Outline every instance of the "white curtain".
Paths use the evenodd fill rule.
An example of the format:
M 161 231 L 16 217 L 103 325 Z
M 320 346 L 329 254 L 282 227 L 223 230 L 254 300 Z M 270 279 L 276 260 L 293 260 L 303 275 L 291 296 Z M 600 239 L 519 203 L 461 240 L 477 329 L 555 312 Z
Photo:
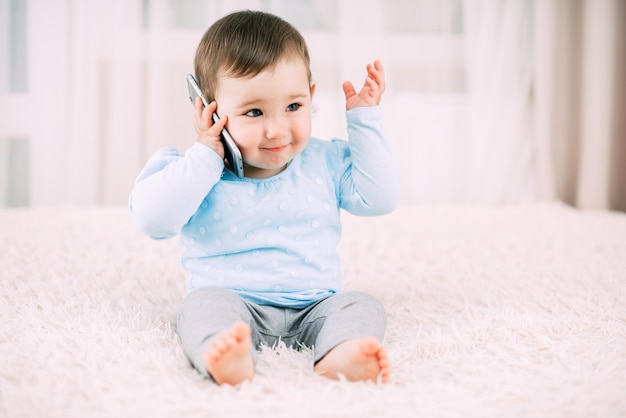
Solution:
M 533 201 L 535 194 L 535 169 L 531 114 L 532 108 L 532 63 L 531 2 L 516 0 L 466 0 L 464 4 L 467 75 L 468 122 L 467 135 L 464 139 L 465 151 L 464 195 L 467 202 L 486 204 L 506 204 Z
M 624 117 L 626 105 L 626 3 L 622 0 L 544 0 L 535 2 L 535 91 L 536 101 L 535 112 L 539 183 L 539 197 L 546 199 L 559 199 L 580 208 L 626 210 L 626 121 Z

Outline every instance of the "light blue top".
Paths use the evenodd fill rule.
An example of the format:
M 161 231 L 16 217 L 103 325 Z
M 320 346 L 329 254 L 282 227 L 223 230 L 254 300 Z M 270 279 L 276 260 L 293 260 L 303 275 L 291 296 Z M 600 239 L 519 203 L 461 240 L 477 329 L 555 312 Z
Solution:
M 197 142 L 182 155 L 173 147 L 161 149 L 148 162 L 139 175 L 129 199 L 129 206 L 134 222 L 149 236 L 158 239 L 179 235 L 182 246 L 182 263 L 188 274 L 189 291 L 205 286 L 217 286 L 233 290 L 243 297 L 260 304 L 299 308 L 339 291 L 341 287 L 341 269 L 337 246 L 341 233 L 339 208 L 358 215 L 381 215 L 394 210 L 397 202 L 397 182 L 392 155 L 382 127 L 382 115 L 379 107 L 365 107 L 347 111 L 349 142 L 341 140 L 324 141 L 312 138 L 303 152 L 294 158 L 283 172 L 266 179 L 238 178 L 224 167 L 223 160 L 210 148 Z

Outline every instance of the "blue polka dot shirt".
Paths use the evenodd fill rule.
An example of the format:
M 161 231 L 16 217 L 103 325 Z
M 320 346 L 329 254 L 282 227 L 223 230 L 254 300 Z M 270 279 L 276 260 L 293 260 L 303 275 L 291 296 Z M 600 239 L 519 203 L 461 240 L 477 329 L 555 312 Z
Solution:
M 188 273 L 188 291 L 205 286 L 215 286 L 230 289 L 246 299 L 260 304 L 301 308 L 341 290 L 341 269 L 337 246 L 341 236 L 340 208 L 357 215 L 371 216 L 388 213 L 395 208 L 397 200 L 397 182 L 392 154 L 382 127 L 382 115 L 379 107 L 356 108 L 347 112 L 349 141 L 310 139 L 306 148 L 292 160 L 284 171 L 268 179 L 238 178 L 227 169 L 219 156 L 204 144 L 196 143 L 183 154 L 171 147 L 160 150 L 150 159 L 138 177 L 129 200 L 129 208 L 134 221 L 149 236 L 159 239 L 179 235 L 182 246 L 182 265 Z

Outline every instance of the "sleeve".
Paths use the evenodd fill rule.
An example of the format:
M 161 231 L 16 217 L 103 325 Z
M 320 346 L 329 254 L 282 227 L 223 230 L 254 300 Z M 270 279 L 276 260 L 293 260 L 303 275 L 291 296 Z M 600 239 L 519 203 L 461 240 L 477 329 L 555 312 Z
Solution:
M 169 238 L 177 235 L 197 210 L 203 200 L 212 188 L 219 180 L 223 171 L 224 163 L 217 153 L 201 143 L 197 142 L 182 155 L 173 147 L 163 148 L 152 157 L 138 176 L 129 198 L 129 210 L 133 221 L 138 228 L 151 237 L 157 239 Z
M 382 113 L 379 106 L 352 109 L 346 112 L 348 136 L 348 145 L 339 148 L 341 178 L 339 179 L 338 196 L 340 207 L 356 215 L 372 216 L 386 214 L 396 209 L 398 198 L 398 182 L 394 159 L 389 142 L 383 130 Z

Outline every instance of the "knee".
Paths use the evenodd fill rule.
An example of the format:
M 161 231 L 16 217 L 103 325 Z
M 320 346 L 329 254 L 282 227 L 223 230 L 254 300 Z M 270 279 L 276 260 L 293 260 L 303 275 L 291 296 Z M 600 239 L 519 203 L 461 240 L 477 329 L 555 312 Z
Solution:
M 354 291 L 338 294 L 338 318 L 343 318 L 343 335 L 364 336 L 369 335 L 377 337 L 380 341 L 383 338 L 387 323 L 387 318 L 384 306 L 379 299 L 367 293 L 358 291 Z
M 346 307 L 354 305 L 365 311 L 377 316 L 386 316 L 385 308 L 381 301 L 372 295 L 368 293 L 360 291 L 351 291 L 337 295 L 342 297 L 342 305 Z

